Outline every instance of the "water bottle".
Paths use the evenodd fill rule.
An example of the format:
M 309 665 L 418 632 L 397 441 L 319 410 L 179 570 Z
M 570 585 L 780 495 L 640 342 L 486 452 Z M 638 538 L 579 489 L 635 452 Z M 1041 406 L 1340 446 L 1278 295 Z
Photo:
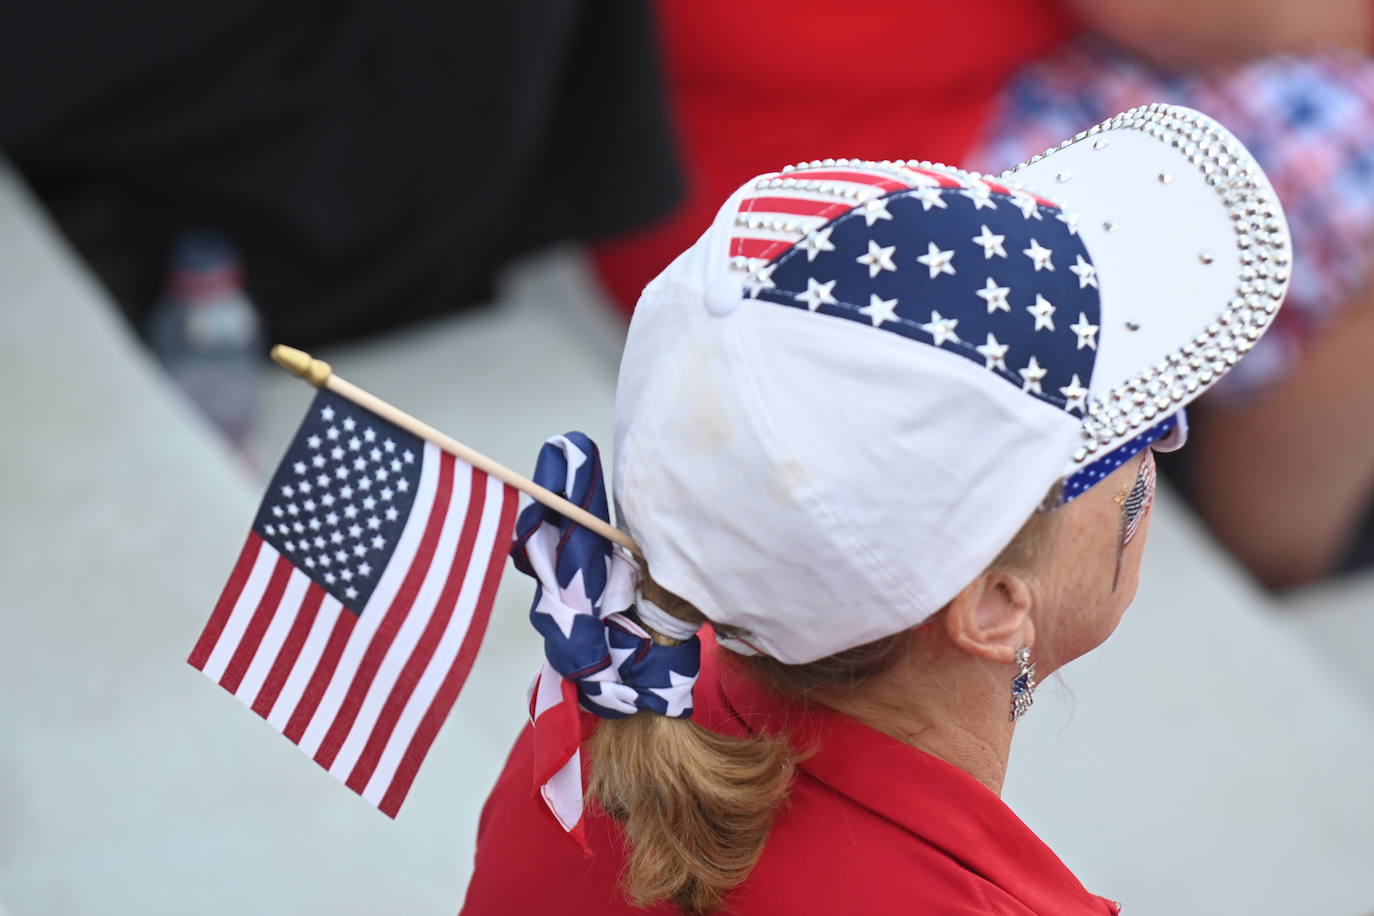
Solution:
M 257 465 L 256 433 L 260 405 L 264 344 L 261 324 L 256 310 L 244 293 L 239 258 L 231 242 L 219 232 L 201 230 L 184 233 L 176 240 L 163 293 L 152 314 L 149 328 L 152 347 L 174 381 L 250 466 Z

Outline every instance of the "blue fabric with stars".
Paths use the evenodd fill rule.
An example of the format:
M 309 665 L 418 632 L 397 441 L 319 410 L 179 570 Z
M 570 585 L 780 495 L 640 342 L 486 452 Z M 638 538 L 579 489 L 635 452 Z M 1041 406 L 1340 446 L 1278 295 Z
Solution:
M 1082 417 L 1095 360 L 1100 317 L 1098 281 L 1091 260 L 1069 217 L 1053 206 L 1034 204 L 1027 195 L 961 188 L 921 189 L 889 193 L 884 208 L 858 208 L 832 221 L 774 259 L 770 287 L 757 290 L 759 299 L 870 325 L 964 357 L 1024 391 Z
M 274 474 L 253 526 L 258 535 L 352 612 L 361 614 L 392 556 L 416 497 L 423 455 L 422 440 L 344 398 L 321 389 Z
M 545 640 L 545 657 L 558 674 L 577 683 L 583 708 L 603 718 L 621 718 L 643 709 L 676 717 L 691 717 L 690 689 L 700 670 L 700 642 L 697 636 L 673 646 L 658 645 L 622 613 L 631 609 L 638 572 L 627 559 L 616 554 L 610 541 L 537 502 L 526 507 L 517 519 L 515 541 L 511 552 L 516 568 L 539 581 L 530 614 L 531 623 Z M 583 433 L 571 432 L 546 442 L 539 453 L 533 481 L 605 520 L 610 520 L 607 491 L 597 446 Z M 530 552 L 546 548 L 536 543 L 535 535 L 546 525 L 556 529 L 557 536 L 543 543 L 554 543 L 552 568 L 555 581 L 540 581 Z M 545 610 L 545 591 L 566 613 L 564 624 Z M 569 483 L 570 458 L 576 474 Z
M 1174 430 L 1178 423 L 1178 415 L 1172 415 L 1087 465 L 1066 479 L 1064 486 L 1062 501 L 1066 503 L 1077 497 L 1108 476 L 1132 458 Z

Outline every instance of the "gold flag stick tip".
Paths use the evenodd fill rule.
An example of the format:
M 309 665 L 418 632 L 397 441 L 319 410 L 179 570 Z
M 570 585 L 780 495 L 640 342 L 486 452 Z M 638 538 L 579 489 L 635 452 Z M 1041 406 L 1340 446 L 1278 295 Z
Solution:
M 293 375 L 307 381 L 315 387 L 323 387 L 333 373 L 331 365 L 324 361 L 314 358 L 304 351 L 291 347 L 279 344 L 273 347 L 270 354 L 273 360 Z

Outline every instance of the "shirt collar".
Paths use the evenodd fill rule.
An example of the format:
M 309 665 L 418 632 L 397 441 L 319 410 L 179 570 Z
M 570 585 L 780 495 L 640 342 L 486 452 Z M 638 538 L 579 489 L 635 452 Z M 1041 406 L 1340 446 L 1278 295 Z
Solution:
M 960 769 L 823 705 L 786 699 L 758 684 L 707 637 L 702 651 L 719 674 L 715 679 L 735 720 L 748 732 L 786 733 L 797 750 L 810 752 L 798 765 L 810 775 L 870 811 L 930 843 L 1036 912 L 1061 916 L 1100 916 L 1119 913 L 1119 905 L 1089 893 L 1051 850 L 1012 811 L 994 792 Z

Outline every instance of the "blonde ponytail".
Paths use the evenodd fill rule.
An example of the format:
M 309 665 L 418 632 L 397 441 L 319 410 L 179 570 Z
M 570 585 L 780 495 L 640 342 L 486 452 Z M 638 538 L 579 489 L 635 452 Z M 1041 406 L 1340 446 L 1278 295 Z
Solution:
M 790 786 L 796 760 L 784 737 L 765 735 L 734 737 L 714 733 L 689 720 L 641 712 L 627 718 L 601 721 L 590 742 L 590 794 L 622 825 L 631 848 L 623 880 L 625 892 L 634 905 L 647 906 L 667 899 L 688 916 L 710 913 L 718 907 L 725 893 L 746 878 L 760 858 L 776 809 Z M 692 624 L 705 619 L 697 610 L 645 578 L 642 588 L 648 598 L 672 615 Z M 668 646 L 677 642 L 655 632 L 654 641 Z
M 738 738 L 713 733 L 686 719 L 672 719 L 645 711 L 624 719 L 602 721 L 591 740 L 591 792 L 611 816 L 621 822 L 631 847 L 624 878 L 626 896 L 639 907 L 667 899 L 689 916 L 709 913 L 718 907 L 724 894 L 746 878 L 760 858 L 777 806 L 790 786 L 795 761 L 783 738 L 760 735 Z

